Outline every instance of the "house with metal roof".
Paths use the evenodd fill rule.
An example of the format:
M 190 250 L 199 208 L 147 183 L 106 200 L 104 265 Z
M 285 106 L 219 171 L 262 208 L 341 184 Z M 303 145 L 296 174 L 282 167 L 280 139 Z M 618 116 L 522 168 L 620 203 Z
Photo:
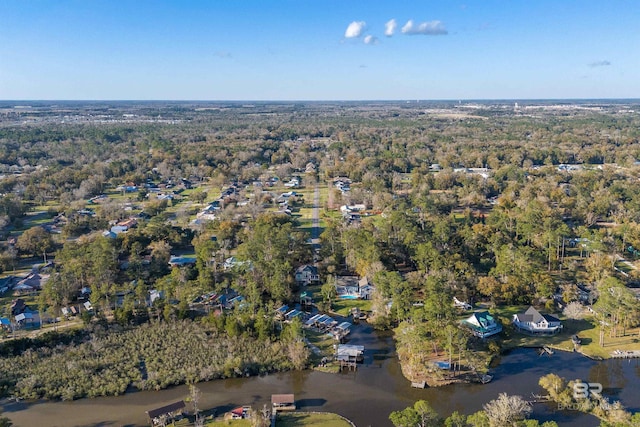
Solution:
M 523 313 L 514 314 L 513 321 L 514 326 L 520 331 L 533 334 L 554 334 L 559 332 L 563 327 L 561 321 L 557 318 L 551 315 L 546 314 L 542 314 L 536 310 L 532 305 Z
M 498 334 L 502 331 L 502 325 L 487 311 L 480 312 L 475 312 L 469 317 L 461 321 L 462 324 L 470 329 L 474 335 L 480 338 L 486 338 L 490 336 Z

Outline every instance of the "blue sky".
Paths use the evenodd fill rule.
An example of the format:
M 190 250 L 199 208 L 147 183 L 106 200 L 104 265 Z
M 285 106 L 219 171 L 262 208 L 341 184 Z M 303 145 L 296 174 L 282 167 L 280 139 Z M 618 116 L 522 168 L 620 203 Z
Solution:
M 140 99 L 189 100 L 318 100 L 640 98 L 640 0 L 590 1 L 502 0 L 447 1 L 253 0 L 168 1 L 164 0 L 1 0 L 0 5 L 0 99 Z M 386 24 L 395 19 L 394 33 L 385 36 Z

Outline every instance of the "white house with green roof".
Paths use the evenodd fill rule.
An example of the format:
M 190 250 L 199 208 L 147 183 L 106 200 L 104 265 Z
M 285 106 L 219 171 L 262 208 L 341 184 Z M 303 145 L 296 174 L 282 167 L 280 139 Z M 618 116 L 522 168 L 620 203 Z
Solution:
M 480 312 L 475 312 L 469 317 L 461 321 L 463 325 L 471 329 L 474 335 L 483 339 L 501 332 L 502 330 L 502 325 L 487 311 Z

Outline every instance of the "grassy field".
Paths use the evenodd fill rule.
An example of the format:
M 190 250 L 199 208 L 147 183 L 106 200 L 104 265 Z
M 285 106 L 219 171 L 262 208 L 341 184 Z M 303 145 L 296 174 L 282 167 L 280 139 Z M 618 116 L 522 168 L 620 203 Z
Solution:
M 278 415 L 276 422 L 276 427 L 297 427 L 301 426 L 310 427 L 349 427 L 352 425 L 343 418 L 336 414 L 328 413 L 290 413 Z

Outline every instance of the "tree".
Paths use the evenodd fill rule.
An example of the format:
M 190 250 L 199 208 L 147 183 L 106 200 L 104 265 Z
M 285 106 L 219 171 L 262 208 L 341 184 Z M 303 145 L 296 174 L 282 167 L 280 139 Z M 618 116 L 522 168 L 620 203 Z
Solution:
M 47 252 L 52 250 L 54 246 L 53 238 L 43 227 L 38 226 L 27 229 L 19 238 L 16 243 L 16 247 L 20 250 L 35 255 L 42 254 L 44 262 L 46 263 L 46 256 Z
M 618 328 L 622 325 L 623 331 L 623 335 L 626 331 L 626 327 L 632 326 L 638 323 L 638 315 L 640 308 L 633 292 L 617 279 L 613 277 L 608 277 L 600 282 L 597 287 L 598 288 L 599 298 L 594 307 L 601 324 L 606 324 L 610 325 L 610 336 L 618 336 Z
M 467 423 L 474 427 L 492 427 L 488 416 L 485 411 L 479 411 L 467 417 Z
M 420 420 L 420 427 L 435 427 L 439 426 L 440 422 L 440 418 L 438 414 L 431 406 L 426 400 L 420 400 L 414 403 L 414 409 L 418 415 Z
M 531 405 L 520 396 L 510 396 L 505 393 L 500 393 L 498 398 L 489 402 L 483 406 L 485 412 L 489 420 L 491 427 L 500 427 L 515 426 L 517 421 L 525 419 L 532 411 Z
M 546 390 L 550 398 L 555 402 L 566 405 L 570 404 L 572 400 L 571 390 L 565 380 L 557 375 L 551 373 L 540 378 L 539 385 Z
M 582 304 L 576 301 L 572 301 L 563 309 L 563 315 L 568 318 L 577 320 L 581 319 L 585 317 L 585 310 Z
M 252 409 L 251 426 L 254 427 L 270 427 L 271 423 L 269 411 L 266 404 L 264 404 L 262 410 L 258 411 Z
M 414 403 L 413 407 L 408 407 L 400 411 L 395 411 L 390 414 L 389 418 L 396 427 L 436 427 L 441 425 L 441 421 L 438 414 L 426 400 L 420 400 Z
M 202 394 L 199 388 L 194 384 L 189 384 L 190 400 L 193 407 L 193 413 L 195 418 L 194 425 L 196 427 L 204 427 L 204 418 L 200 416 L 199 402 Z
M 397 427 L 416 427 L 420 421 L 419 415 L 415 409 L 411 407 L 408 407 L 400 411 L 394 411 L 390 414 L 389 418 L 392 423 Z
M 467 420 L 467 416 L 463 414 L 461 414 L 457 411 L 454 411 L 449 417 L 445 419 L 444 423 L 445 427 L 465 427 L 468 425 Z
M 323 304 L 325 304 L 325 309 L 330 310 L 335 299 L 337 295 L 337 291 L 335 285 L 333 276 L 329 275 L 328 274 L 325 284 L 322 285 L 321 290 L 321 294 L 323 298 Z
M 0 427 L 9 427 L 13 426 L 13 424 L 9 418 L 3 417 L 1 415 L 1 411 L 0 414 Z

